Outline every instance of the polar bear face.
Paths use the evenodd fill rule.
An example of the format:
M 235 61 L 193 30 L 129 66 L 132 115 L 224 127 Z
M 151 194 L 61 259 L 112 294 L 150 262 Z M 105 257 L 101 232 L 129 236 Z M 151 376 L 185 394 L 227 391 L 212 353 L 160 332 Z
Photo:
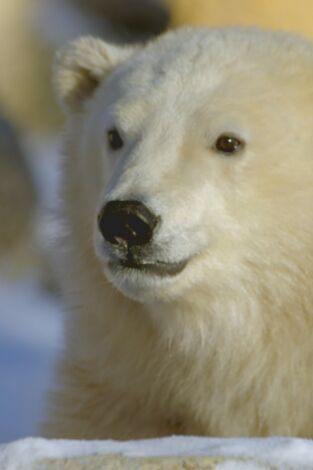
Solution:
M 86 241 L 92 239 L 96 260 L 107 278 L 125 295 L 143 302 L 166 301 L 188 295 L 191 289 L 209 292 L 243 286 L 252 275 L 267 282 L 273 269 L 296 271 L 305 251 L 308 258 L 313 254 L 313 224 L 311 214 L 313 200 L 313 45 L 292 35 L 264 32 L 251 29 L 190 29 L 167 34 L 144 47 L 119 48 L 91 38 L 80 39 L 60 54 L 56 77 L 59 96 L 68 117 L 67 152 L 67 196 L 71 207 L 72 231 L 80 231 L 83 224 L 86 229 Z

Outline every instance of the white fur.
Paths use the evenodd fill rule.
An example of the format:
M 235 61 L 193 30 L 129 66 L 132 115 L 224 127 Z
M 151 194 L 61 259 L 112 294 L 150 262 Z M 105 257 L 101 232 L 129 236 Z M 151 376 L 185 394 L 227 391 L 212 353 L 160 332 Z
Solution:
M 65 295 L 69 305 L 66 321 L 67 346 L 59 367 L 59 386 L 45 431 L 53 437 L 120 438 L 150 437 L 179 433 L 227 436 L 267 435 L 274 434 L 313 437 L 313 375 L 311 367 L 313 352 L 313 44 L 290 34 L 264 32 L 252 29 L 189 29 L 167 34 L 141 49 L 118 49 L 89 39 L 80 41 L 61 54 L 57 74 L 59 97 L 66 105 L 68 118 L 65 149 L 63 196 L 64 216 L 68 229 L 60 262 Z M 107 265 L 109 251 L 98 231 L 96 221 L 98 212 L 107 201 L 115 199 L 139 199 L 163 219 L 154 242 L 153 260 L 172 262 L 190 259 L 184 271 L 173 278 L 159 278 L 130 271 L 111 272 Z M 232 156 L 220 155 L 214 148 L 215 140 L 223 133 L 233 133 L 247 142 L 242 152 Z M 126 144 L 119 152 L 109 151 L 106 142 L 106 130 L 117 126 Z M 100 84 L 87 80 L 95 75 Z

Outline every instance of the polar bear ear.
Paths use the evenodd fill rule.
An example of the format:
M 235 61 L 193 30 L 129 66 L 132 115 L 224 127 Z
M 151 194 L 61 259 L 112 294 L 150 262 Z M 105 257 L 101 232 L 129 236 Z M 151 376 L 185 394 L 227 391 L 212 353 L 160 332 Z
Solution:
M 100 84 L 113 69 L 132 55 L 135 51 L 135 47 L 124 47 L 113 45 L 92 37 L 83 37 L 72 42 L 68 46 L 57 53 L 54 74 L 54 79 L 57 95 L 65 111 L 78 112 L 82 109 L 84 101 L 92 95 Z

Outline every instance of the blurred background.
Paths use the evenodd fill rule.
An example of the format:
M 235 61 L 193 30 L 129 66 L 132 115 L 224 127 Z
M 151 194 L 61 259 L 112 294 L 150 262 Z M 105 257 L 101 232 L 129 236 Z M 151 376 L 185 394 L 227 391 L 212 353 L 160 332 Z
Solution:
M 38 435 L 37 426 L 44 408 L 44 393 L 53 381 L 53 365 L 57 353 L 62 347 L 62 303 L 52 261 L 55 249 L 53 241 L 58 231 L 57 211 L 60 170 L 60 136 L 63 120 L 54 99 L 51 81 L 52 62 L 55 50 L 70 40 L 84 34 L 92 34 L 117 43 L 145 41 L 167 30 L 187 24 L 215 26 L 222 25 L 255 25 L 267 28 L 293 31 L 313 37 L 313 4 L 311 0 L 43 0 L 1 0 L 0 5 L 0 273 L 0 443 L 31 435 Z

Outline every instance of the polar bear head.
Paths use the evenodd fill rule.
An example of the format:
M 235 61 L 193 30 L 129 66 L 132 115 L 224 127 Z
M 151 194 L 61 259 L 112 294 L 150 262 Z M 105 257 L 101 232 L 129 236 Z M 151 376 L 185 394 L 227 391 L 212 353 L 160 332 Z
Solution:
M 275 283 L 277 291 L 291 289 L 293 280 L 313 261 L 313 44 L 293 35 L 248 29 L 202 29 L 188 28 L 166 34 L 144 46 L 118 47 L 93 38 L 81 38 L 59 53 L 55 76 L 58 95 L 67 116 L 65 195 L 73 236 L 83 238 L 87 251 L 91 240 L 96 264 L 110 281 L 125 295 L 143 302 L 188 297 L 193 288 L 205 299 L 216 294 L 229 295 L 231 291 L 263 290 Z

